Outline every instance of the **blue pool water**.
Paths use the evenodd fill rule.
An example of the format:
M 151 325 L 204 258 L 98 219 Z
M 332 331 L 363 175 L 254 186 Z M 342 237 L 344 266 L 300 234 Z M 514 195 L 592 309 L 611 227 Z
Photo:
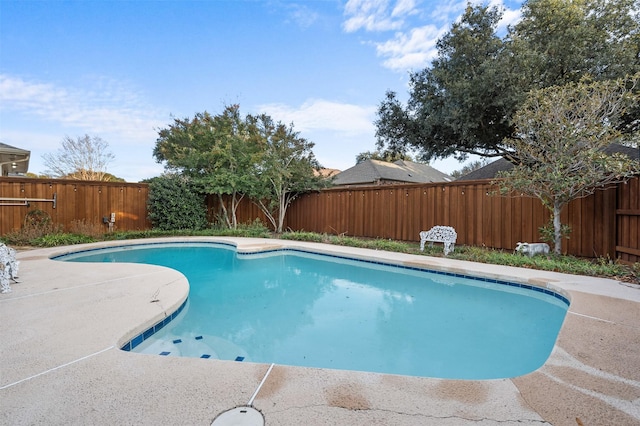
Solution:
M 568 307 L 567 301 L 561 296 L 499 283 L 295 251 L 277 251 L 252 255 L 237 254 L 234 247 L 220 244 L 149 244 L 88 251 L 57 258 L 79 262 L 132 262 L 167 266 L 183 273 L 191 283 L 188 301 L 177 317 L 154 334 L 145 333 L 145 340 L 131 350 L 146 353 L 352 370 L 444 378 L 481 379 L 512 377 L 528 373 L 540 367 L 550 355 Z

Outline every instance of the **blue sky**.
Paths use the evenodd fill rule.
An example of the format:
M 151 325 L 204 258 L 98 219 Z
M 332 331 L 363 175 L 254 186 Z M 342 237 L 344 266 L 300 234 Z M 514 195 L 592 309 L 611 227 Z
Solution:
M 44 173 L 43 154 L 57 151 L 64 136 L 76 137 L 87 134 L 105 139 L 116 158 L 108 167 L 108 172 L 133 182 L 162 174 L 163 166 L 155 162 L 152 153 L 159 130 L 178 118 L 192 117 L 197 112 L 221 113 L 225 105 L 239 103 L 242 113 L 267 113 L 275 120 L 293 124 L 301 136 L 315 143 L 314 153 L 323 166 L 343 170 L 354 165 L 357 153 L 374 150 L 376 109 L 386 90 L 394 90 L 405 100 L 409 72 L 427 67 L 435 56 L 435 43 L 465 9 L 466 1 L 416 0 L 290 0 L 110 1 L 60 1 L 0 0 L 0 142 L 31 151 L 30 172 Z M 518 21 L 521 0 L 496 0 L 492 3 L 505 7 L 504 25 Z M 447 173 L 463 167 L 453 159 L 431 163 L 437 168 Z

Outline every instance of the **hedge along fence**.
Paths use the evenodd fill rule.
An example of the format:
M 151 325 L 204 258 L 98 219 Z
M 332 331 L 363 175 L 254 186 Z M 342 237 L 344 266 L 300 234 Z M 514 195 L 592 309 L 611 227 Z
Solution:
M 519 241 L 539 241 L 538 228 L 548 223 L 550 215 L 537 199 L 522 197 L 504 197 L 491 195 L 495 189 L 486 181 L 462 181 L 443 184 L 423 184 L 338 188 L 302 195 L 293 202 L 287 213 L 285 229 L 419 242 L 419 232 L 437 225 L 452 225 L 458 233 L 458 244 L 482 246 L 512 250 Z M 33 202 L 28 206 L 0 206 L 0 235 L 20 228 L 28 211 L 38 209 L 49 212 L 55 224 L 61 224 L 68 230 L 74 220 L 99 223 L 112 212 L 116 214 L 115 230 L 147 230 L 151 226 L 147 219 L 148 185 L 138 183 L 115 183 L 2 177 L 0 181 L 0 198 L 33 198 L 52 199 L 56 193 L 56 209 L 51 202 Z M 563 211 L 562 222 L 573 227 L 570 239 L 563 242 L 564 251 L 569 254 L 588 257 L 609 256 L 631 262 L 640 262 L 640 177 L 614 188 L 600 191 L 589 197 L 572 201 Z M 245 198 L 238 211 L 239 223 L 252 222 L 257 218 L 266 223 L 263 213 Z M 218 208 L 218 197 L 208 197 L 207 203 L 213 218 Z
M 21 229 L 27 213 L 37 209 L 47 212 L 51 217 L 54 225 L 62 225 L 65 231 L 69 231 L 74 220 L 103 227 L 105 233 L 110 229 L 103 218 L 111 219 L 111 213 L 116 214 L 112 229 L 125 231 L 150 229 L 150 224 L 147 219 L 148 184 L 129 183 L 26 178 L 1 177 L 0 182 L 0 235 Z M 23 201 L 26 200 L 52 200 L 50 201 Z M 53 200 L 55 196 L 55 207 Z

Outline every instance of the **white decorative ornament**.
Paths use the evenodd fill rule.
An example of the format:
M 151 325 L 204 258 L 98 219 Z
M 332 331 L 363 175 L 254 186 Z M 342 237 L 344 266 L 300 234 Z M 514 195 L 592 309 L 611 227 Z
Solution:
M 429 246 L 433 246 L 433 242 L 439 242 L 444 244 L 444 254 L 445 256 L 454 251 L 455 245 L 457 238 L 457 234 L 454 228 L 449 226 L 435 226 L 428 231 L 424 231 L 420 232 L 420 250 L 423 251 L 426 242 L 429 242 Z
M 544 243 L 526 243 L 518 242 L 515 251 L 519 253 L 524 254 L 530 257 L 532 257 L 537 254 L 549 254 L 550 248 L 548 244 Z
M 17 284 L 19 262 L 16 259 L 16 251 L 2 243 L 0 243 L 0 293 L 7 293 L 11 292 L 10 281 L 16 282 Z

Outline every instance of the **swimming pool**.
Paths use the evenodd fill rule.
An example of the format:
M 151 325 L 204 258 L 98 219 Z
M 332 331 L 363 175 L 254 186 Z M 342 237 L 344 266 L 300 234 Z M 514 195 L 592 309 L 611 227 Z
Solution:
M 57 257 L 61 260 L 84 262 L 131 262 L 164 265 L 181 271 L 190 282 L 189 299 L 181 310 L 157 326 L 150 328 L 131 342 L 127 349 L 146 353 L 342 369 L 444 378 L 481 379 L 512 377 L 528 373 L 540 367 L 550 354 L 568 307 L 568 302 L 563 296 L 546 290 L 445 274 L 293 250 L 281 250 L 252 254 L 238 254 L 233 246 L 214 243 L 172 243 L 137 245 L 95 250 Z

